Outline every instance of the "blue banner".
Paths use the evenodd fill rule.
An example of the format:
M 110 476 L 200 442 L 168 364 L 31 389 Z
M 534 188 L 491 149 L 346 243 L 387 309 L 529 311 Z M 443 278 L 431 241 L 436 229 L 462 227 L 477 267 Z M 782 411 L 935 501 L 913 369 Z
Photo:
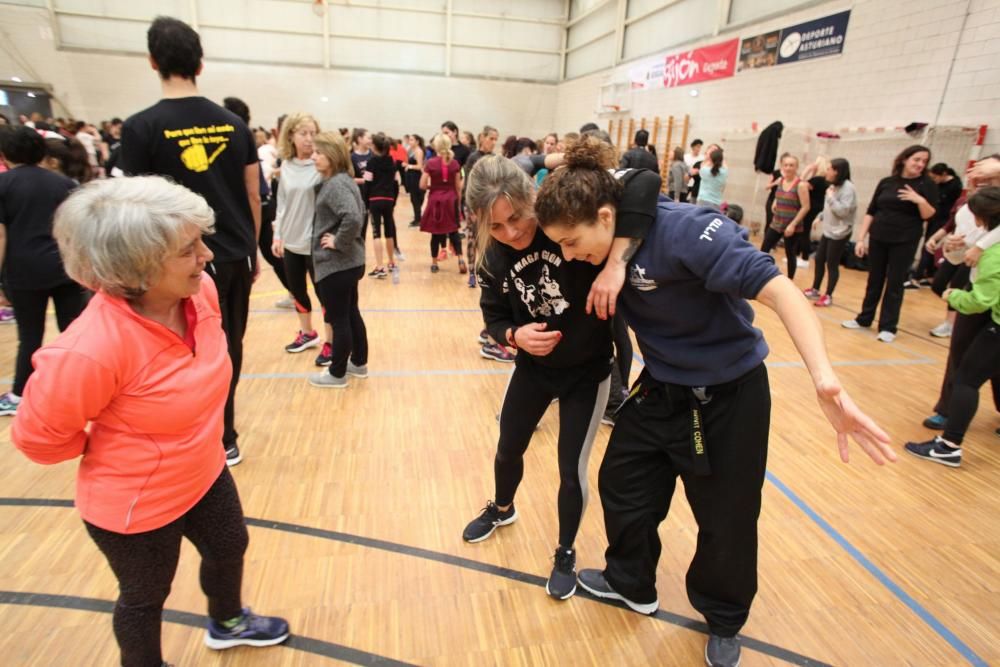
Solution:
M 836 55 L 842 52 L 850 14 L 850 10 L 782 29 L 777 65 L 802 61 L 822 57 Z

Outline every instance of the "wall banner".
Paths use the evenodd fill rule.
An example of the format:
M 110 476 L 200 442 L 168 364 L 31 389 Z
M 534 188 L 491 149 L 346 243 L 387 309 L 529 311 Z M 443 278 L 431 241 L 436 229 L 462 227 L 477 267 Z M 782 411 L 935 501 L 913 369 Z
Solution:
M 781 31 L 781 42 L 778 53 L 778 65 L 840 54 L 843 50 L 850 14 L 849 10 L 843 12 L 786 28 Z
M 632 68 L 629 73 L 632 88 L 636 90 L 646 90 L 660 88 L 670 88 L 731 77 L 735 74 L 738 56 L 739 40 L 733 39 L 721 43 L 669 54 L 660 59 Z

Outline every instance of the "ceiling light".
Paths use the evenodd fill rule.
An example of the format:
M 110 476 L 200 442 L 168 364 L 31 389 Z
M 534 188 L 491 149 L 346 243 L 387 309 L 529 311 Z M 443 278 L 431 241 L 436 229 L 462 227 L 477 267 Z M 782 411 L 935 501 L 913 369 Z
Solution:
M 37 95 L 33 92 L 29 92 L 28 91 L 27 96 L 31 98 L 35 98 L 36 96 Z
M 11 79 L 12 81 L 17 82 L 19 83 L 23 81 L 21 77 L 16 76 L 12 76 Z
M 700 94 L 699 93 L 698 89 L 692 89 L 689 94 L 690 94 L 691 97 L 696 97 Z

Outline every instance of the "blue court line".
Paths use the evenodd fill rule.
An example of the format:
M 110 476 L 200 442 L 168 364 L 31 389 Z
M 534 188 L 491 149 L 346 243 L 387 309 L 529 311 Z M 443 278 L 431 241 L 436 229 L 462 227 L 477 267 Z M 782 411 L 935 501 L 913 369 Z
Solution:
M 988 667 L 988 663 L 969 647 L 863 554 L 770 471 L 765 476 L 774 485 L 856 561 L 918 616 L 967 660 L 977 667 Z
M 871 574 L 898 599 L 908 607 L 936 633 L 946 641 L 967 660 L 976 667 L 988 667 L 987 663 L 942 623 L 921 605 L 854 546 L 776 476 L 768 470 L 765 477 L 854 559 Z M 913 365 L 934 362 L 915 359 L 898 361 L 886 360 L 872 360 L 872 363 L 881 361 L 881 365 Z M 644 361 L 637 353 L 633 353 L 633 357 L 640 365 L 645 365 Z M 776 362 L 775 366 L 785 366 L 802 362 Z M 842 362 L 838 365 L 863 365 L 865 362 Z

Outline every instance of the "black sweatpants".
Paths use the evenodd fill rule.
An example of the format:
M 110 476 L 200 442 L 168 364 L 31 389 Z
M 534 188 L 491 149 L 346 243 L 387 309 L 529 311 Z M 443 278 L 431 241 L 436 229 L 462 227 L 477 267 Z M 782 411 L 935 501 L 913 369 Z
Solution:
M 363 278 L 365 266 L 361 266 L 333 273 L 320 280 L 316 285 L 317 293 L 324 308 L 324 320 L 333 328 L 332 360 L 328 373 L 336 377 L 343 377 L 346 372 L 349 358 L 355 366 L 364 366 L 368 360 L 368 343 L 366 326 L 360 312 L 358 302 L 358 283 Z
M 314 282 L 314 271 L 311 255 L 303 255 L 285 250 L 283 260 L 287 282 L 286 286 L 292 295 L 296 311 L 300 313 L 309 313 L 313 309 L 307 286 L 307 275 L 310 282 Z
M 1000 375 L 1000 326 L 989 316 L 975 334 L 956 368 L 948 406 L 946 427 L 943 434 L 943 438 L 957 445 L 962 443 L 966 432 L 977 410 L 980 390 L 985 382 Z M 994 384 L 994 397 L 996 397 L 996 384 Z
M 396 239 L 396 228 L 394 218 L 394 210 L 395 202 L 391 200 L 373 199 L 370 203 L 370 209 L 372 220 L 373 239 L 381 239 L 383 224 L 385 231 L 385 238 L 389 238 Z M 390 263 L 394 262 L 393 258 L 389 258 Z
M 118 581 L 120 593 L 113 612 L 113 629 L 121 654 L 121 665 L 128 667 L 160 667 L 162 663 L 161 648 L 161 618 L 164 604 L 170 592 L 179 559 L 182 538 L 187 537 L 201 554 L 200 585 L 208 600 L 208 614 L 215 621 L 224 622 L 242 614 L 241 591 L 244 554 L 248 545 L 248 534 L 237 489 L 228 468 L 223 468 L 222 473 L 201 500 L 184 515 L 159 529 L 137 534 L 121 534 L 103 529 L 84 521 L 86 529 L 107 560 Z
M 523 475 L 523 456 L 529 445 L 536 426 L 554 398 L 559 398 L 559 432 L 557 450 L 560 479 L 557 501 L 559 521 L 559 546 L 572 549 L 585 509 L 588 495 L 587 468 L 591 449 L 607 402 L 610 383 L 609 376 L 600 382 L 568 382 L 561 386 L 554 384 L 546 376 L 518 363 L 510 379 L 500 413 L 500 432 L 494 466 L 497 506 L 512 504 Z
M 685 493 L 698 525 L 697 550 L 686 575 L 689 602 L 705 617 L 712 633 L 725 637 L 736 635 L 746 621 L 757 589 L 757 525 L 761 504 L 761 489 L 765 478 L 771 399 L 766 369 L 763 364 L 733 382 L 705 390 L 711 400 L 700 406 L 704 448 L 711 473 L 699 475 L 694 462 L 692 388 L 656 382 L 645 369 L 630 400 L 620 410 L 598 478 L 608 540 L 604 576 L 615 591 L 637 604 L 656 601 L 656 567 L 662 549 L 657 527 L 667 516 L 678 476 L 683 480 Z
M 840 262 L 849 239 L 833 239 L 823 236 L 819 243 L 815 260 L 813 289 L 819 291 L 826 272 L 830 273 L 825 294 L 832 296 L 839 279 Z
M 768 227 L 765 232 L 761 247 L 761 251 L 769 254 L 777 245 L 780 240 L 784 237 L 784 247 L 786 252 L 787 264 L 787 274 L 790 279 L 794 278 L 797 267 L 797 255 L 799 243 L 799 234 L 794 234 L 789 237 L 784 236 L 784 232 L 780 232 Z
M 222 317 L 222 325 L 227 337 L 228 350 L 233 368 L 233 372 L 224 412 L 223 448 L 228 448 L 237 444 L 238 434 L 234 427 L 235 403 L 235 393 L 242 367 L 243 343 L 249 312 L 249 300 L 253 282 L 253 268 L 249 257 L 231 262 L 210 262 L 206 268 L 215 281 Z
M 964 264 L 956 265 L 945 260 L 940 265 L 934 275 L 931 287 L 933 292 L 939 296 L 942 296 L 945 290 L 949 288 L 965 289 L 970 283 L 971 268 Z M 955 311 L 949 303 L 947 306 L 948 311 Z
M 18 337 L 18 349 L 15 368 L 15 375 L 12 391 L 16 396 L 22 396 L 27 382 L 33 371 L 31 357 L 42 345 L 45 330 L 46 310 L 50 297 L 53 302 L 59 331 L 64 331 L 69 325 L 85 308 L 87 301 L 83 288 L 77 283 L 71 282 L 44 289 L 35 290 L 31 289 L 7 288 L 9 300 L 15 312 Z
M 934 409 L 936 413 L 950 419 L 951 403 L 956 379 L 967 355 L 977 353 L 972 347 L 979 333 L 991 323 L 991 314 L 986 312 L 972 315 L 957 314 L 952 334 L 949 341 L 949 351 L 939 397 Z M 1000 369 L 990 377 L 995 410 L 1000 411 Z M 972 364 L 976 364 L 977 360 L 972 360 Z
M 275 256 L 272 249 L 273 239 L 273 222 L 275 217 L 276 205 L 275 198 L 271 198 L 262 207 L 262 221 L 258 245 L 261 256 L 273 269 L 276 276 L 284 288 L 288 289 L 282 258 Z
M 881 310 L 879 314 L 878 330 L 896 333 L 905 290 L 903 286 L 913 261 L 919 240 L 900 243 L 887 243 L 870 238 L 868 251 L 869 261 L 869 274 L 862 309 L 856 318 L 857 323 L 868 328 L 873 323 L 876 310 L 881 300 Z
M 431 257 L 436 258 L 440 249 L 447 249 L 449 240 L 454 249 L 457 256 L 461 258 L 462 254 L 462 239 L 457 230 L 447 234 L 432 234 L 430 242 Z

